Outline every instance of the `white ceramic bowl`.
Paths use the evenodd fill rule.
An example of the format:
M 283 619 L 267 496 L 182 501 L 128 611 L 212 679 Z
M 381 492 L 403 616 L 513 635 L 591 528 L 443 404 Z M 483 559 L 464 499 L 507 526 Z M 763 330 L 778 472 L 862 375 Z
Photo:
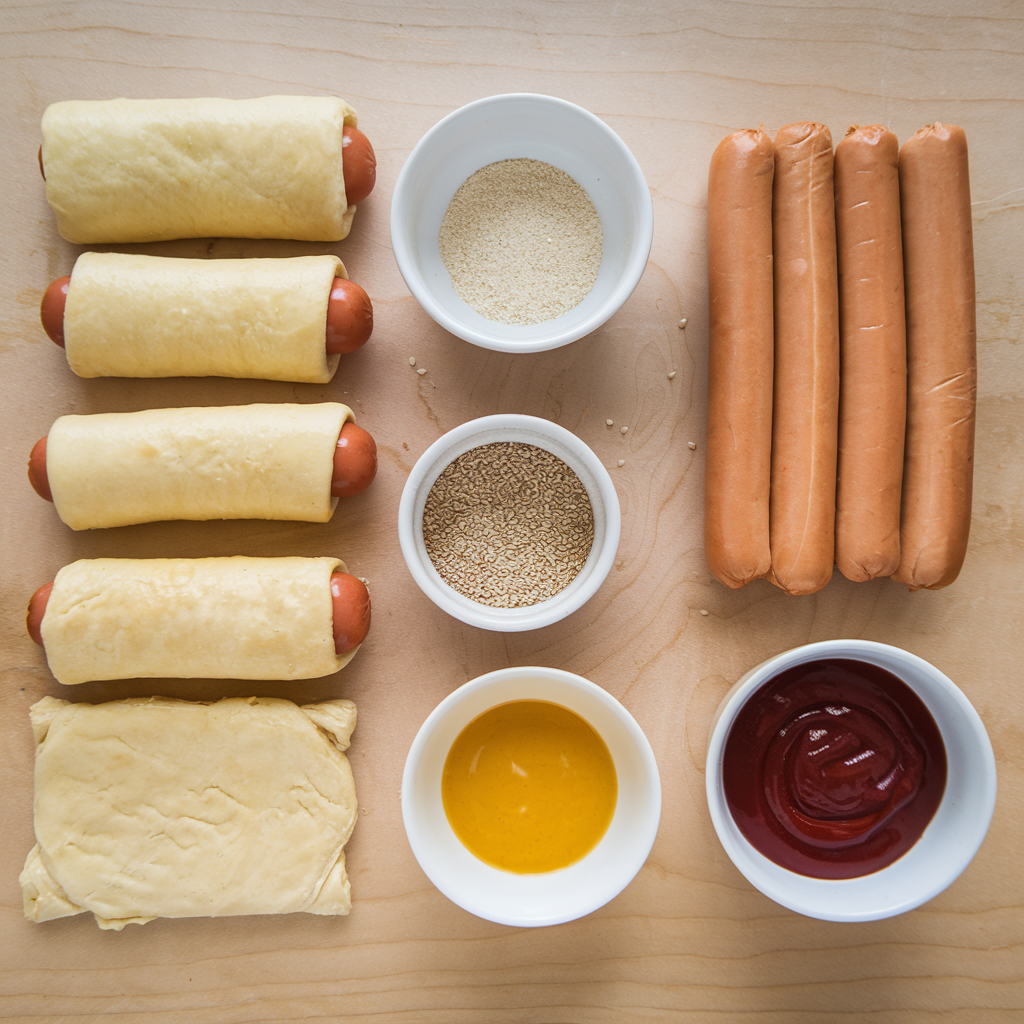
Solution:
M 514 414 L 502 414 L 479 418 L 458 426 L 435 441 L 417 461 L 406 482 L 400 504 L 398 525 L 401 549 L 410 572 L 422 591 L 442 610 L 468 624 L 497 631 L 522 631 L 550 625 L 577 610 L 596 592 L 612 567 L 620 536 L 621 521 L 619 503 L 610 476 L 593 451 L 578 437 L 559 425 L 537 417 Z M 544 448 L 565 462 L 577 475 L 588 494 L 594 517 L 594 539 L 590 554 L 580 572 L 568 586 L 548 600 L 523 608 L 499 608 L 487 606 L 464 596 L 441 579 L 427 552 L 422 533 L 422 516 L 427 496 L 440 473 L 458 456 L 471 449 L 491 442 L 517 441 Z
M 412 151 L 397 180 L 391 207 L 391 234 L 396 261 L 409 289 L 427 313 L 446 330 L 478 346 L 508 352 L 536 352 L 560 347 L 589 334 L 611 317 L 632 293 L 644 270 L 653 238 L 652 200 L 639 164 L 619 137 L 602 120 L 579 106 L 551 96 L 522 93 L 493 96 L 462 106 L 430 129 Z M 470 175 L 494 161 L 526 157 L 552 164 L 570 175 L 589 195 L 601 219 L 603 234 L 602 264 L 592 291 L 577 307 L 548 322 L 526 326 L 501 324 L 484 318 L 457 296 L 438 250 L 438 237 L 443 216 L 455 192 Z
M 650 744 L 630 713 L 601 687 L 577 675 L 551 668 L 523 667 L 497 670 L 464 684 L 440 703 L 422 725 L 408 753 L 402 783 L 402 813 L 407 836 L 416 859 L 433 884 L 454 903 L 479 917 L 502 924 L 526 927 L 551 925 L 577 919 L 603 906 L 625 888 L 647 860 L 657 832 L 661 808 L 660 776 Z M 451 745 L 464 727 L 491 707 L 511 701 L 535 699 L 559 704 L 584 718 L 604 740 L 613 759 L 618 781 L 618 797 L 613 819 L 603 838 L 587 856 L 569 867 L 546 873 L 518 874 L 493 868 L 472 855 L 453 833 L 443 807 L 441 789 L 443 767 Z
M 806 916 L 833 921 L 869 921 L 895 916 L 917 907 L 946 889 L 965 869 L 981 845 L 992 818 L 996 793 L 996 770 L 992 747 L 980 716 L 957 686 L 928 662 L 899 648 L 864 640 L 835 640 L 805 645 L 767 660 L 743 676 L 723 699 L 712 725 L 706 765 L 706 786 L 709 809 L 719 839 L 736 866 L 756 888 L 780 904 Z M 941 732 L 947 756 L 947 783 L 941 803 L 921 838 L 901 858 L 882 870 L 856 878 L 839 880 L 815 879 L 792 872 L 764 857 L 741 833 L 729 811 L 723 788 L 723 750 L 732 724 L 747 699 L 769 679 L 796 665 L 824 659 L 854 659 L 884 668 L 906 683 L 926 705 Z

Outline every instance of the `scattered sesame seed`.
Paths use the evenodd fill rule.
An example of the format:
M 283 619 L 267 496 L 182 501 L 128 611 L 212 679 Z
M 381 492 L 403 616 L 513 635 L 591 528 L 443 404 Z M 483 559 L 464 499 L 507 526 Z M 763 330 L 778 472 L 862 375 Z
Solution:
M 425 368 L 420 368 L 416 370 L 417 374 L 422 376 L 423 375 L 427 372 Z
M 416 358 L 412 356 L 411 355 L 408 359 L 408 361 L 410 366 L 415 367 L 416 363 Z
M 628 426 L 622 426 L 620 429 L 620 433 L 624 435 L 626 434 L 628 430 Z
M 622 468 L 625 464 L 625 459 L 620 459 L 617 463 L 618 467 Z
M 677 371 L 674 370 L 668 373 L 668 379 L 672 380 L 673 379 L 675 378 Z
M 688 447 L 692 450 L 696 450 L 697 446 L 695 441 L 689 441 L 688 443 Z
M 610 427 L 614 425 L 614 421 L 611 419 L 606 419 L 606 425 Z
M 679 320 L 678 325 L 679 329 L 685 329 L 688 322 L 688 318 L 683 318 Z
M 700 609 L 700 611 L 699 612 L 701 616 L 708 616 L 710 612 L 706 609 Z

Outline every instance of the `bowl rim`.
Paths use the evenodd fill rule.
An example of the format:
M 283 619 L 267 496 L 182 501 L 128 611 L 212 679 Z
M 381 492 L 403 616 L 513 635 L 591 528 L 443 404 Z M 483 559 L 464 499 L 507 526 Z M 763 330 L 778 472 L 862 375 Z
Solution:
M 921 657 L 893 645 L 861 639 L 836 639 L 801 645 L 768 658 L 745 673 L 724 696 L 711 723 L 705 767 L 706 795 L 711 819 L 719 839 L 733 864 L 755 888 L 784 907 L 814 919 L 842 922 L 882 920 L 916 908 L 945 890 L 967 867 L 983 843 L 994 813 L 997 785 L 994 751 L 982 720 L 966 696 L 945 674 Z M 890 658 L 918 671 L 954 705 L 979 757 L 975 765 L 983 798 L 974 808 L 973 832 L 957 857 L 914 892 L 904 892 L 883 906 L 864 906 L 857 911 L 843 912 L 827 907 L 827 893 L 837 886 L 846 889 L 872 886 L 888 872 L 892 872 L 911 851 L 884 869 L 861 876 L 840 880 L 818 879 L 792 872 L 767 858 L 740 833 L 725 801 L 722 783 L 722 767 L 725 743 L 737 714 L 753 692 L 782 670 L 807 662 L 825 659 L 865 660 L 895 673 L 923 702 L 934 716 L 933 696 L 878 659 Z M 798 879 L 807 896 L 796 898 L 772 884 Z M 937 818 L 949 794 L 948 786 L 933 821 Z M 950 742 L 938 722 L 948 754 Z
M 559 348 L 592 333 L 614 315 L 631 295 L 645 271 L 653 241 L 653 203 L 648 185 L 638 161 L 616 132 L 605 122 L 585 108 L 565 99 L 541 93 L 515 92 L 482 97 L 453 110 L 427 130 L 412 149 L 397 177 L 391 200 L 390 227 L 393 253 L 400 272 L 408 288 L 422 308 L 444 329 L 465 341 L 490 350 L 514 353 L 533 353 Z M 434 140 L 454 122 L 488 107 L 525 101 L 550 105 L 586 122 L 600 133 L 623 161 L 640 201 L 635 235 L 638 244 L 623 273 L 604 301 L 586 318 L 575 325 L 532 340 L 497 338 L 453 319 L 434 298 L 417 266 L 409 236 L 411 183 Z
M 401 794 L 403 824 L 410 847 L 419 865 L 431 882 L 444 896 L 463 909 L 483 919 L 516 927 L 545 927 L 578 919 L 592 913 L 620 894 L 637 875 L 649 857 L 659 829 L 662 809 L 662 790 L 658 765 L 649 740 L 628 709 L 605 689 L 588 679 L 565 670 L 544 666 L 529 665 L 507 667 L 486 673 L 462 684 L 438 703 L 421 725 L 410 747 L 403 770 Z M 622 870 L 602 888 L 592 890 L 592 898 L 573 909 L 543 917 L 517 918 L 513 915 L 492 912 L 450 884 L 447 877 L 435 871 L 427 844 L 421 838 L 411 798 L 422 759 L 433 732 L 457 706 L 478 692 L 525 676 L 562 683 L 581 692 L 613 713 L 631 740 L 639 759 L 649 804 L 643 828 L 632 831 L 631 855 L 617 862 Z M 549 877 L 572 869 L 592 856 L 592 852 L 574 865 L 542 874 Z M 509 701 L 505 698 L 488 705 L 487 709 Z M 488 870 L 504 875 L 509 873 L 488 866 Z
M 398 517 L 399 544 L 406 564 L 419 588 L 434 604 L 453 617 L 478 628 L 508 632 L 516 632 L 542 628 L 559 621 L 576 611 L 594 596 L 607 577 L 614 563 L 621 535 L 621 509 L 611 476 L 591 448 L 577 435 L 557 423 L 527 414 L 494 414 L 467 421 L 449 430 L 432 443 L 416 461 L 405 482 L 400 501 Z M 513 609 L 498 608 L 455 598 L 456 592 L 425 567 L 419 553 L 416 537 L 422 532 L 421 523 L 414 522 L 417 500 L 434 465 L 447 450 L 469 438 L 496 429 L 510 429 L 550 438 L 564 447 L 574 449 L 596 483 L 605 526 L 603 540 L 594 563 L 582 585 L 574 590 L 569 586 L 547 600 L 534 605 Z M 587 493 L 593 506 L 595 497 Z

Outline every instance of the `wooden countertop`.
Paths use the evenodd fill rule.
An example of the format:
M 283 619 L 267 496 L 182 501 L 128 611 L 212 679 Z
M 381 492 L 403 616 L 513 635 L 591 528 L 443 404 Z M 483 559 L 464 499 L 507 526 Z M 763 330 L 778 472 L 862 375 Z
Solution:
M 3 828 L 0 838 L 0 1016 L 22 1019 L 224 1022 L 315 1019 L 386 1022 L 925 1021 L 1015 1021 L 1024 1007 L 1024 755 L 1021 641 L 1024 327 L 1024 7 L 1010 3 L 813 4 L 544 2 L 428 6 L 284 0 L 258 6 L 221 2 L 214 8 L 100 1 L 0 6 L 0 93 L 4 98 L 2 290 L 0 319 L 3 515 L 0 638 Z M 817 596 L 790 599 L 763 580 L 734 593 L 710 578 L 701 550 L 707 322 L 705 216 L 708 157 L 731 129 L 820 119 L 839 137 L 850 123 L 886 122 L 903 139 L 933 119 L 964 125 L 970 144 L 977 274 L 980 385 L 973 533 L 964 572 L 948 590 L 912 594 L 888 580 L 855 585 L 838 576 Z M 338 93 L 354 105 L 379 157 L 378 185 L 339 246 L 216 239 L 122 248 L 132 251 L 219 257 L 336 251 L 375 301 L 376 333 L 327 386 L 222 380 L 78 380 L 40 329 L 37 308 L 47 282 L 68 272 L 81 249 L 59 239 L 36 168 L 40 116 L 49 102 L 73 98 L 264 95 L 270 93 Z M 17 876 L 32 841 L 32 745 L 26 709 L 44 693 L 89 702 L 155 692 L 199 699 L 252 692 L 306 700 L 346 695 L 360 707 L 352 754 L 362 812 L 348 853 L 355 907 L 346 920 L 296 916 L 163 921 L 101 933 L 88 915 L 37 925 L 23 920 Z M 708 725 L 721 696 L 745 670 L 770 655 L 805 642 L 851 635 L 899 645 L 933 662 L 962 687 L 985 721 L 997 754 L 1000 792 L 989 838 L 959 881 L 919 910 L 889 921 L 853 926 L 810 921 L 776 906 L 745 882 L 718 844 L 705 806 L 703 765 Z M 398 794 L 403 761 L 416 730 L 437 702 L 467 679 L 501 666 L 536 663 L 561 667 L 591 678 L 625 703 L 650 737 L 665 786 L 661 830 L 648 863 L 623 894 L 586 920 L 529 932 L 481 922 L 441 897 L 417 867 L 403 833 Z M 519 357 L 480 350 L 444 333 L 409 296 L 390 252 L 389 203 L 397 173 L 421 134 L 460 104 L 512 90 L 552 93 L 587 107 L 615 129 L 640 161 L 654 197 L 655 237 L 648 270 L 625 308 L 593 336 L 555 352 Z M 241 554 L 338 554 L 373 585 L 374 626 L 364 650 L 339 677 L 285 684 L 132 681 L 61 688 L 22 627 L 29 594 L 74 557 Z M 438 435 L 465 420 L 497 411 L 546 416 L 579 434 L 610 467 L 623 507 L 620 558 L 598 595 L 566 622 L 526 634 L 483 633 L 445 616 L 417 590 L 400 556 L 395 519 L 402 485 L 415 459 Z M 27 486 L 28 450 L 61 413 L 326 398 L 349 403 L 380 444 L 380 475 L 370 491 L 343 504 L 329 526 L 253 522 L 175 523 L 72 534 Z

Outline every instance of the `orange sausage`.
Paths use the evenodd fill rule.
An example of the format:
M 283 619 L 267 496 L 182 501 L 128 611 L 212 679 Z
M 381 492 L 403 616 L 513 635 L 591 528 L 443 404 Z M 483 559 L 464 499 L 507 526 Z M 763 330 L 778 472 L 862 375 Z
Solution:
M 775 171 L 773 195 L 775 358 L 770 511 L 771 580 L 790 594 L 811 594 L 829 581 L 833 568 L 839 374 L 838 302 L 832 143 L 828 127 L 818 123 L 799 123 L 782 127 L 775 138 Z
M 343 425 L 334 453 L 331 492 L 332 497 L 350 497 L 360 493 L 368 487 L 375 477 L 377 469 L 377 458 L 375 441 L 367 431 L 353 422 L 348 422 Z M 46 436 L 35 444 L 29 458 L 28 476 L 33 489 L 46 500 L 53 502 L 52 492 L 48 479 L 46 459 Z
M 343 179 L 345 184 L 347 205 L 354 206 L 364 200 L 371 192 L 375 184 L 376 172 L 376 157 L 371 145 L 365 135 L 355 127 L 346 125 L 343 129 L 342 150 L 342 161 Z M 38 151 L 38 162 L 41 175 L 45 182 L 46 178 L 41 144 Z
M 708 275 L 710 314 L 708 362 L 708 415 L 704 533 L 705 555 L 709 568 L 720 581 L 734 589 L 770 572 L 769 521 L 773 364 L 772 186 L 774 173 L 774 148 L 771 140 L 761 129 L 734 132 L 719 144 L 711 159 L 708 187 Z
M 335 497 L 350 497 L 360 493 L 373 481 L 377 468 L 377 452 L 374 440 L 368 432 L 353 422 L 346 422 L 342 428 L 334 454 L 334 467 L 330 494 Z
M 342 151 L 343 177 L 345 185 L 347 205 L 351 207 L 363 201 L 370 193 L 374 187 L 376 175 L 376 161 L 375 154 L 366 136 L 355 127 L 347 125 L 343 128 Z
M 366 343 L 373 330 L 373 310 L 369 297 L 362 287 L 348 279 L 334 278 L 329 296 L 325 332 L 326 351 L 331 354 L 352 352 Z M 64 347 L 64 314 L 71 277 L 65 276 L 52 282 L 45 291 L 41 305 L 41 321 L 46 334 L 59 346 Z
M 835 564 L 850 580 L 863 581 L 893 574 L 900 561 L 899 526 L 906 412 L 906 344 L 897 137 L 885 127 L 876 125 L 851 129 L 836 147 L 834 161 L 840 322 L 840 388 L 835 539 Z
M 371 617 L 371 603 L 367 588 L 359 578 L 346 573 L 333 573 L 330 580 L 333 614 L 333 625 L 336 653 L 342 655 L 352 651 L 362 643 L 368 633 Z
M 957 577 L 966 554 L 971 516 L 977 375 L 974 260 L 967 144 L 962 127 L 936 123 L 919 131 L 903 145 L 899 156 L 907 325 L 908 379 L 906 447 L 901 515 L 901 561 L 892 578 L 915 590 L 944 588 Z
M 326 326 L 326 349 L 329 354 L 343 354 L 351 352 L 364 345 L 373 331 L 373 310 L 369 297 L 363 288 L 354 282 L 343 278 L 335 278 L 329 295 Z
M 367 635 L 371 618 L 371 603 L 367 589 L 361 580 L 347 573 L 332 573 L 330 580 L 332 600 L 333 631 L 337 655 L 346 654 L 360 645 Z M 31 638 L 38 646 L 43 646 L 41 628 L 47 605 L 54 583 L 50 581 L 35 592 L 29 603 L 27 615 L 27 628 Z

